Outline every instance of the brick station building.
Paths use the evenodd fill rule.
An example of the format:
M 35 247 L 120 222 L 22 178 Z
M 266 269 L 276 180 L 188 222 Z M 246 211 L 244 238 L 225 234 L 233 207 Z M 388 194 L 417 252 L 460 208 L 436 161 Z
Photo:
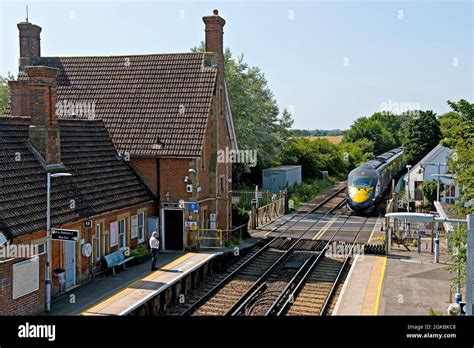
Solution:
M 198 230 L 229 230 L 232 226 L 231 191 L 232 163 L 219 163 L 218 150 L 237 150 L 237 145 L 224 76 L 223 37 L 224 20 L 215 9 L 213 15 L 202 17 L 205 24 L 205 53 L 154 54 L 126 56 L 64 57 L 42 57 L 40 49 L 40 27 L 29 23 L 18 23 L 20 34 L 20 75 L 26 65 L 43 65 L 57 68 L 58 118 L 65 119 L 92 117 L 103 121 L 117 149 L 137 172 L 155 197 L 157 211 L 153 221 L 160 233 L 163 249 L 181 250 L 197 246 Z M 12 90 L 12 102 L 17 97 L 21 101 L 22 95 Z
M 46 210 L 47 204 L 47 173 L 71 173 L 71 177 L 52 178 L 51 199 L 51 227 L 80 231 L 77 242 L 52 240 L 51 249 L 53 275 L 62 272 L 64 277 L 53 276 L 53 294 L 70 289 L 90 279 L 94 273 L 107 269 L 102 257 L 125 246 L 133 248 L 146 241 L 147 218 L 155 212 L 153 195 L 126 161 L 120 158 L 102 120 L 58 120 L 55 111 L 58 69 L 44 66 L 25 66 L 18 81 L 11 82 L 12 98 L 8 117 L 0 117 L 0 231 L 3 242 L 7 241 L 9 246 L 36 246 L 39 258 L 30 258 L 24 255 L 4 255 L 0 262 L 0 315 L 38 314 L 44 311 L 45 293 Z

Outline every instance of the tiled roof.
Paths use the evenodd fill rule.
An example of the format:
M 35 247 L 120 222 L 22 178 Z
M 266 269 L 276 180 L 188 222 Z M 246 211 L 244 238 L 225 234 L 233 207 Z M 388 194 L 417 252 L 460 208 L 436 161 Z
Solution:
M 103 120 L 119 152 L 128 152 L 133 155 L 160 156 L 177 156 L 196 157 L 200 155 L 208 120 L 212 97 L 217 76 L 217 69 L 207 66 L 204 53 L 185 53 L 181 54 L 165 54 L 130 56 L 86 57 L 72 57 L 40 58 L 36 65 L 45 65 L 59 68 L 58 85 L 58 100 L 63 103 L 85 103 L 91 111 L 94 105 L 95 117 Z M 60 118 L 70 118 L 70 116 L 59 114 Z
M 60 129 L 62 160 L 65 166 L 64 171 L 72 173 L 73 177 L 60 177 L 52 179 L 52 225 L 57 226 L 110 211 L 150 201 L 153 197 L 127 163 L 119 159 L 111 140 L 102 121 L 70 120 L 59 120 Z M 0 230 L 10 238 L 46 229 L 46 172 L 28 141 L 29 118 L 9 117 L 0 117 Z

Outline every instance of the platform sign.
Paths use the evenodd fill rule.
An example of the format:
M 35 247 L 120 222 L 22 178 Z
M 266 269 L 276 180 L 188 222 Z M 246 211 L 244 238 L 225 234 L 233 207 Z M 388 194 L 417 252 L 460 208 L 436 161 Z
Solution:
M 189 202 L 188 205 L 188 210 L 194 212 L 198 212 L 198 202 Z
M 77 230 L 57 229 L 52 229 L 51 232 L 51 239 L 53 240 L 68 241 L 72 241 L 76 242 L 78 241 L 79 231 Z
M 294 201 L 290 199 L 288 202 L 288 207 L 289 209 L 293 209 L 294 207 Z

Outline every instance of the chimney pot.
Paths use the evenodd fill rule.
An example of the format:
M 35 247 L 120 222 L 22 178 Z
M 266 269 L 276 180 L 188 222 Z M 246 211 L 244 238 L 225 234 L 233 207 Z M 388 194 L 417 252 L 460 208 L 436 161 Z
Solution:
M 206 52 L 211 52 L 215 53 L 214 58 L 218 66 L 218 72 L 219 80 L 223 82 L 224 80 L 224 56 L 223 33 L 223 28 L 226 22 L 223 18 L 218 15 L 218 11 L 216 8 L 213 12 L 214 15 L 202 17 L 205 24 L 205 48 Z
M 27 22 L 22 22 L 17 24 L 19 32 L 20 53 L 19 66 L 20 71 L 24 71 L 24 68 L 29 65 L 32 65 L 34 58 L 41 57 L 40 38 L 40 34 L 42 29 L 37 25 Z

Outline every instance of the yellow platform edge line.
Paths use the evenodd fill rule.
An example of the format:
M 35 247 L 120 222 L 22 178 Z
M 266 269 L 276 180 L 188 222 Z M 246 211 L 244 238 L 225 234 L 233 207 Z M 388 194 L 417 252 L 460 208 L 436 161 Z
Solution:
M 380 302 L 381 293 L 383 282 L 386 266 L 387 261 L 387 257 L 385 255 L 383 258 L 379 281 L 377 289 L 376 299 L 374 307 L 374 315 L 378 315 L 379 306 Z
M 141 281 L 145 278 L 149 276 L 151 274 L 149 274 L 136 280 L 130 282 L 125 285 L 121 288 L 113 292 L 113 293 L 99 301 L 94 304 L 86 309 L 76 314 L 76 316 L 80 316 L 97 306 L 108 300 L 122 291 L 131 286 Z M 156 271 L 158 271 L 163 268 L 168 266 L 176 261 L 180 258 L 185 256 L 189 254 L 187 251 L 186 253 L 181 255 L 177 255 L 176 258 L 175 258 L 171 260 L 166 264 L 161 267 Z

